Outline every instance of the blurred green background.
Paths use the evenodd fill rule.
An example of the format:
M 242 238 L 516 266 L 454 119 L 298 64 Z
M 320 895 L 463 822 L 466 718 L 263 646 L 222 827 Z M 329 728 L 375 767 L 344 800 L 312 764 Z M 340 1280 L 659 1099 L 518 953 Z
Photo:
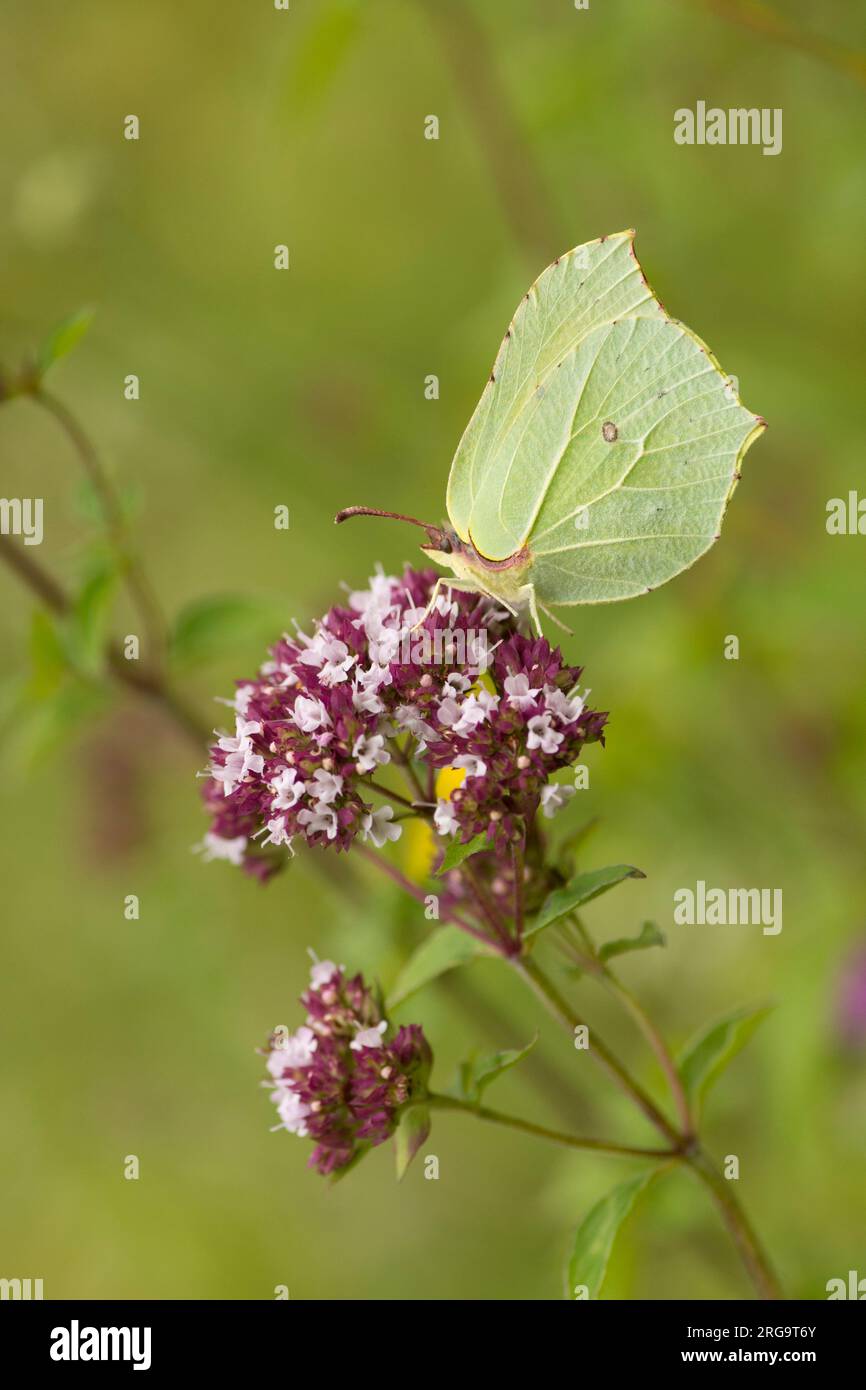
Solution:
M 91 333 L 53 373 L 52 387 L 86 424 L 132 508 L 138 544 L 169 615 L 205 594 L 245 594 L 262 602 L 222 632 L 205 633 L 177 677 L 206 723 L 222 720 L 212 698 L 258 667 L 267 639 L 296 616 L 303 625 L 374 568 L 417 559 L 414 534 L 386 522 L 332 527 L 336 508 L 359 501 L 440 519 L 448 466 L 516 302 L 546 263 L 573 244 L 635 225 L 642 264 L 667 308 L 703 336 L 771 427 L 750 454 L 719 545 L 687 575 L 640 602 L 578 611 L 565 646 L 612 722 L 569 820 L 600 816 L 586 866 L 626 860 L 647 870 L 587 913 L 602 934 L 621 934 L 653 916 L 668 933 L 668 949 L 627 958 L 622 969 L 678 1045 L 712 1017 L 769 997 L 779 1006 L 712 1095 L 707 1133 L 715 1152 L 740 1155 L 740 1193 L 793 1295 L 821 1298 L 827 1279 L 866 1269 L 862 1176 L 866 1145 L 864 1053 L 839 1044 L 835 1002 L 851 950 L 866 937 L 864 539 L 825 533 L 826 501 L 862 484 L 866 197 L 864 89 L 834 47 L 866 48 L 866 12 L 840 0 L 778 4 L 804 48 L 760 33 L 760 6 L 636 0 L 447 3 L 313 0 L 130 5 L 3 5 L 0 362 L 12 367 L 69 311 L 95 306 Z M 32 598 L 4 571 L 0 657 L 3 679 L 0 1276 L 43 1277 L 46 1297 L 269 1299 L 280 1283 L 297 1299 L 536 1299 L 560 1297 L 568 1242 L 584 1213 L 630 1165 L 566 1153 L 458 1116 L 440 1116 L 425 1149 L 441 1159 L 438 1183 L 414 1167 L 398 1188 L 389 1145 L 332 1190 L 306 1168 L 307 1144 L 274 1133 L 255 1050 L 276 1022 L 297 1023 L 309 947 L 390 982 L 425 925 L 359 867 L 303 858 L 267 888 L 189 853 L 205 829 L 194 773 L 205 764 L 154 707 L 123 696 L 88 709 L 56 672 L 30 674 Z M 402 1012 L 428 1029 L 441 1088 L 472 1046 L 521 1046 L 536 1029 L 554 1086 L 526 1067 L 500 1082 L 494 1103 L 546 1121 L 647 1142 L 646 1131 L 494 961 L 456 986 L 431 987 Z M 732 1298 L 749 1291 L 713 1209 L 685 1175 L 656 1185 L 618 1243 L 604 1296 Z M 46 542 L 32 553 L 73 590 L 93 562 L 95 529 L 68 441 L 30 401 L 0 407 L 0 492 L 45 498 Z M 701 878 L 713 885 L 782 887 L 785 930 L 672 926 L 672 892 Z M 696 103 L 784 109 L 784 152 L 674 145 L 673 110 Z M 584 983 L 579 1002 L 651 1088 L 660 1084 L 631 1029 Z M 290 246 L 291 270 L 274 271 L 274 244 Z M 124 400 L 123 378 L 140 374 L 141 400 Z M 127 114 L 140 116 L 140 141 L 121 138 Z M 140 895 L 141 920 L 123 919 L 128 893 Z M 119 600 L 112 630 L 137 630 Z M 722 658 L 726 635 L 739 636 L 740 661 Z M 290 507 L 289 532 L 273 529 L 276 505 Z M 424 140 L 426 115 L 440 117 L 440 140 Z M 140 1181 L 123 1178 L 127 1154 L 140 1158 Z M 440 399 L 424 399 L 429 373 L 440 377 Z

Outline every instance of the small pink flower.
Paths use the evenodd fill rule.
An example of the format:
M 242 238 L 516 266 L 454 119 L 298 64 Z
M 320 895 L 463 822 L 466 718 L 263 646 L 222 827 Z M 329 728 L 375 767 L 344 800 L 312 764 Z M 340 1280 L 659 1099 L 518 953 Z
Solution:
M 382 848 L 386 842 L 398 840 L 402 833 L 402 826 L 390 824 L 393 818 L 393 809 L 389 806 L 385 806 L 374 812 L 366 812 L 362 818 L 361 831 L 361 839 L 371 839 L 376 848 Z
M 515 708 L 521 710 L 528 708 L 534 708 L 536 698 L 540 692 L 538 688 L 531 688 L 526 673 L 519 673 L 507 677 L 504 682 L 504 688 L 509 704 Z

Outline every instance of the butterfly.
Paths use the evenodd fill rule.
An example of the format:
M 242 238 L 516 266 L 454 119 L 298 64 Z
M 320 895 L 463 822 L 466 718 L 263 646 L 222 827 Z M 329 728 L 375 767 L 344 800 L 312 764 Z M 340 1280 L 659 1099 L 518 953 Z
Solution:
M 634 252 L 634 230 L 579 245 L 550 264 L 525 294 L 504 337 L 486 385 L 453 458 L 445 500 L 451 526 L 443 528 L 375 508 L 349 507 L 337 515 L 338 522 L 359 514 L 398 517 L 427 530 L 426 554 L 454 575 L 438 584 L 488 595 L 517 616 L 527 616 L 539 632 L 541 611 L 559 623 L 553 609 L 622 600 L 648 593 L 691 566 L 716 541 L 747 450 L 766 425 L 740 403 L 736 381 L 724 374 L 705 342 L 668 315 L 650 287 Z

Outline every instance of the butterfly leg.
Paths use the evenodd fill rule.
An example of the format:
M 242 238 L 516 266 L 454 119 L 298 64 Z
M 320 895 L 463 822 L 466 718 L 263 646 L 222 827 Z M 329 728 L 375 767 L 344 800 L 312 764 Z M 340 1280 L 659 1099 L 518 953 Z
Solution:
M 534 596 L 533 601 L 552 622 L 568 635 L 573 636 L 573 630 L 558 618 L 548 607 L 540 603 Z M 538 621 L 536 612 L 535 621 Z M 534 585 L 533 587 L 533 595 L 534 593 Z
M 532 582 L 521 586 L 518 592 L 520 608 L 523 613 L 528 612 L 534 630 L 537 635 L 543 635 L 542 629 L 539 617 L 535 588 Z
M 432 590 L 425 610 L 421 617 L 410 631 L 418 630 L 434 609 L 438 597 L 443 590 L 457 589 L 459 592 L 474 593 L 484 592 L 480 587 L 472 581 L 445 576 L 439 576 L 436 580 Z

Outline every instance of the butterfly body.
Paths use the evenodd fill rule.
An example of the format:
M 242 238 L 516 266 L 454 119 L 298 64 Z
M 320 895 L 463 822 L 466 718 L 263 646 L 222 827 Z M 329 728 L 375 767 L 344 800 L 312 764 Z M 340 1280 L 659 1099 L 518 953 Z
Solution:
M 443 550 L 430 545 L 422 547 L 429 558 L 444 569 L 450 569 L 454 577 L 443 580 L 443 586 L 452 583 L 466 591 L 487 595 L 518 616 L 527 615 L 535 627 L 539 626 L 535 589 L 530 578 L 532 567 L 531 554 L 524 548 L 501 561 L 491 561 L 480 555 L 471 542 L 465 542 L 453 532 L 445 532 L 447 549 Z

